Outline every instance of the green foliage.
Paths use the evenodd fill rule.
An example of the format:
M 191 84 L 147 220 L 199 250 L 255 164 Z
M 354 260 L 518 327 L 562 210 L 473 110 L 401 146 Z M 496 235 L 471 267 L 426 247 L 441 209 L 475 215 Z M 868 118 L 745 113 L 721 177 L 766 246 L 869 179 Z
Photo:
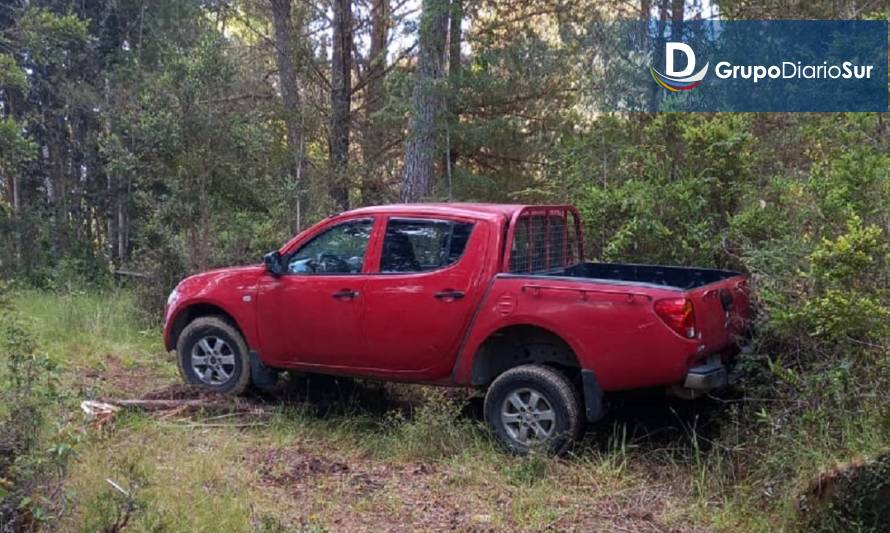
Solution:
M 0 286 L 0 355 L 6 364 L 0 375 L 0 481 L 0 523 L 6 529 L 26 528 L 29 523 L 48 520 L 59 505 L 56 488 L 64 474 L 68 459 L 72 451 L 71 438 L 64 430 L 51 437 L 46 436 L 46 415 L 58 399 L 56 365 L 50 358 L 39 352 L 35 341 L 24 321 L 10 308 L 5 287 Z
M 890 308 L 887 304 L 888 258 L 890 247 L 881 229 L 875 225 L 863 226 L 862 222 L 855 214 L 848 224 L 847 231 L 832 240 L 825 238 L 816 247 L 809 258 L 812 265 L 811 277 L 815 294 L 813 298 L 805 302 L 800 314 L 814 336 L 826 338 L 839 345 L 850 343 L 881 343 L 890 338 Z
M 890 348 L 890 252 L 888 187 L 890 171 L 882 125 L 872 116 L 851 115 L 842 118 L 794 117 L 773 130 L 771 118 L 752 115 L 661 115 L 642 120 L 601 117 L 566 143 L 562 179 L 581 193 L 574 198 L 584 214 L 586 248 L 597 258 L 631 262 L 697 264 L 742 270 L 750 276 L 757 310 L 751 352 L 740 361 L 745 373 L 739 392 L 749 399 L 726 426 L 717 451 L 701 455 L 707 493 L 718 486 L 744 509 L 754 507 L 762 483 L 790 493 L 827 464 L 880 451 L 890 439 L 886 415 L 890 407 L 884 391 L 890 384 L 887 353 Z M 794 525 L 800 518 L 791 511 L 778 513 L 772 523 Z M 770 509 L 790 509 L 789 499 L 779 500 Z M 853 507 L 846 519 L 856 524 Z M 746 435 L 745 440 L 733 440 L 732 435 Z M 807 152 L 801 160 L 790 154 Z
M 812 237 L 813 226 L 807 221 L 818 215 L 817 209 L 813 202 L 812 195 L 802 180 L 781 176 L 777 176 L 768 180 L 760 187 L 743 188 L 739 195 L 739 206 L 728 222 L 728 240 L 740 251 L 748 256 L 749 267 L 754 270 L 769 269 L 778 261 L 783 261 L 780 257 L 765 257 L 761 260 L 754 257 L 764 251 L 763 244 L 793 238 L 798 240 L 803 239 L 803 244 Z M 789 242 L 787 246 L 796 246 Z
M 26 75 L 23 69 L 20 68 L 11 54 L 4 53 L 0 53 L 0 87 L 12 88 L 21 91 L 25 91 L 28 85 Z
M 607 261 L 624 260 L 635 262 L 644 259 L 657 263 L 711 264 L 715 261 L 716 247 L 706 247 L 717 239 L 710 233 L 711 225 L 706 218 L 699 216 L 705 209 L 702 187 L 703 183 L 695 180 L 684 179 L 679 181 L 656 183 L 640 180 L 629 180 L 617 186 L 605 188 L 591 187 L 581 205 L 592 252 Z M 604 239 L 596 242 L 597 233 Z
M 19 21 L 19 30 L 21 34 L 21 40 L 35 62 L 42 65 L 55 64 L 60 64 L 68 60 L 70 51 L 89 42 L 88 21 L 84 20 L 73 14 L 60 16 L 48 10 L 37 7 L 30 7 L 24 11 Z
M 533 453 L 527 456 L 519 458 L 513 461 L 507 462 L 503 467 L 503 472 L 505 476 L 512 484 L 522 486 L 531 486 L 546 480 L 548 471 L 551 465 L 549 457 L 542 453 Z
M 0 168 L 7 172 L 19 172 L 21 165 L 34 159 L 36 155 L 36 147 L 34 143 L 24 135 L 22 126 L 10 117 L 0 118 Z
M 830 289 L 822 295 L 806 303 L 801 311 L 801 317 L 805 322 L 813 336 L 826 338 L 835 343 L 843 343 L 847 340 L 866 342 L 871 339 L 884 340 L 890 330 L 890 310 L 877 298 Z
M 840 288 L 865 289 L 876 282 L 886 281 L 888 277 L 888 262 L 890 251 L 890 246 L 881 228 L 873 224 L 864 226 L 862 220 L 854 214 L 847 224 L 846 233 L 839 235 L 833 240 L 824 238 L 810 256 L 813 267 L 813 276 L 819 286 Z
M 886 235 L 875 225 L 864 226 L 859 218 L 850 219 L 846 232 L 832 239 L 824 237 L 818 245 L 809 244 L 811 252 L 801 258 L 802 250 L 798 249 L 798 261 L 783 272 L 773 272 L 772 277 L 763 279 L 760 292 L 765 311 L 772 320 L 765 324 L 764 330 L 782 337 L 808 337 L 800 340 L 809 343 L 811 337 L 819 342 L 826 341 L 834 346 L 852 349 L 851 343 L 880 343 L 885 341 L 890 333 L 887 321 L 890 311 L 886 286 L 888 245 Z
M 136 360 L 145 363 L 163 364 L 156 354 L 162 351 L 161 340 L 156 331 L 146 329 L 140 324 L 135 295 L 129 290 L 117 289 L 92 290 L 74 290 L 60 294 L 43 290 L 17 290 L 14 294 L 13 302 L 20 315 L 31 317 L 34 332 L 39 334 L 40 344 L 61 367 L 70 368 L 70 351 L 75 347 L 86 355 L 81 361 L 89 367 L 101 368 L 107 356 L 113 354 L 125 360 Z
M 829 221 L 835 222 L 844 221 L 856 215 L 868 218 L 877 217 L 887 221 L 886 207 L 890 197 L 890 156 L 875 150 L 867 145 L 854 145 L 834 153 L 824 161 L 814 165 L 810 186 L 818 199 L 818 206 Z
M 478 430 L 468 421 L 460 416 L 460 403 L 450 398 L 442 390 L 424 389 L 418 408 L 414 410 L 412 418 L 408 419 L 399 411 L 390 412 L 385 423 L 388 431 L 383 444 L 387 453 L 394 454 L 413 460 L 439 460 L 456 455 L 465 450 L 474 442 L 473 437 L 478 435 Z
M 570 170 L 581 174 L 566 179 L 587 184 L 577 202 L 584 216 L 588 248 L 594 256 L 609 260 L 641 261 L 709 265 L 732 265 L 732 259 L 725 249 L 726 224 L 738 207 L 739 199 L 751 177 L 756 158 L 753 152 L 755 141 L 749 130 L 749 120 L 738 115 L 720 115 L 708 118 L 661 115 L 632 134 L 625 142 L 639 142 L 640 149 L 627 148 L 620 152 L 600 156 L 618 158 L 600 172 L 612 169 L 613 174 L 595 179 L 588 174 L 598 167 L 593 163 Z M 600 135 L 615 136 L 608 131 L 591 134 L 589 142 L 595 145 Z M 611 120 L 604 120 L 604 128 L 613 128 Z

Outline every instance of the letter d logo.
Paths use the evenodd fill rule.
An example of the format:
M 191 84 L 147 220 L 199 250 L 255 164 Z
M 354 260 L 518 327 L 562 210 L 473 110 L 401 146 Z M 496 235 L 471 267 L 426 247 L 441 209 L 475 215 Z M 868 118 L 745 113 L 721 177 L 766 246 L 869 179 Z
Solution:
M 688 76 L 693 73 L 696 61 L 695 53 L 689 45 L 679 42 L 666 42 L 665 73 L 666 75 L 673 78 L 682 78 Z M 681 71 L 675 71 L 674 66 L 675 52 L 681 52 L 686 55 L 687 63 L 685 68 Z
M 688 91 L 700 85 L 707 72 L 708 63 L 698 72 L 693 74 L 696 64 L 695 53 L 689 45 L 679 42 L 667 42 L 665 50 L 665 73 L 661 73 L 651 66 L 649 68 L 651 74 L 656 83 L 671 92 Z M 681 71 L 674 70 L 674 62 L 677 52 L 685 54 L 687 62 L 685 68 Z

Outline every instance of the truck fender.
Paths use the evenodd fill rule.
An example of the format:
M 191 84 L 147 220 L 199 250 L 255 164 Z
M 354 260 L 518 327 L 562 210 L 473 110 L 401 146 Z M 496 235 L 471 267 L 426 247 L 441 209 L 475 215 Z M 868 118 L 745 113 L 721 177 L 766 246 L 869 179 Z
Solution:
M 465 385 L 472 384 L 474 362 L 479 353 L 480 348 L 484 345 L 487 340 L 500 331 L 515 326 L 526 326 L 543 330 L 562 340 L 572 352 L 581 370 L 585 367 L 585 358 L 578 343 L 571 336 L 563 335 L 559 328 L 554 324 L 531 317 L 520 317 L 499 321 L 495 324 L 478 330 L 472 326 L 465 343 L 461 347 L 452 372 L 452 378 L 455 383 Z
M 253 330 L 249 327 L 245 327 L 244 320 L 239 320 L 238 315 L 234 313 L 224 304 L 216 300 L 198 298 L 176 303 L 176 308 L 171 310 L 171 314 L 165 326 L 164 338 L 165 350 L 175 349 L 178 335 L 187 324 L 197 316 L 214 315 L 220 315 L 230 321 L 244 338 L 248 348 L 252 349 L 258 345 L 258 340 Z

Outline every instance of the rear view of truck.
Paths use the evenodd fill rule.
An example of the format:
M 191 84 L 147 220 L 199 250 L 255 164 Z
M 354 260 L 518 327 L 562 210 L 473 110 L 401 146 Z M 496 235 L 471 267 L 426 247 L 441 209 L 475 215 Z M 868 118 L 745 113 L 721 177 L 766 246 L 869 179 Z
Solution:
M 604 393 L 648 387 L 663 387 L 682 397 L 693 398 L 705 391 L 725 386 L 728 380 L 727 367 L 737 350 L 736 341 L 745 331 L 750 309 L 745 277 L 735 272 L 704 268 L 584 262 L 579 216 L 572 206 L 533 206 L 516 210 L 508 220 L 499 267 L 470 332 L 466 350 L 475 354 L 470 380 L 473 385 L 489 386 L 485 414 L 500 440 L 516 451 L 524 452 L 532 438 L 522 432 L 542 427 L 526 414 L 529 404 L 548 405 L 560 413 L 554 426 L 574 432 L 571 394 L 564 391 L 577 390 L 579 416 L 593 422 L 604 415 Z M 458 365 L 456 376 L 470 368 Z
M 727 365 L 737 350 L 738 341 L 745 335 L 750 314 L 747 280 L 737 272 L 706 268 L 591 262 L 583 261 L 583 243 L 578 212 L 571 206 L 527 207 L 514 215 L 509 231 L 509 244 L 503 262 L 504 276 L 524 279 L 522 291 L 538 294 L 569 291 L 577 294 L 577 308 L 574 312 L 564 307 L 565 321 L 575 318 L 587 324 L 575 326 L 584 355 L 592 370 L 601 367 L 600 387 L 607 390 L 666 385 L 678 394 L 694 397 L 696 392 L 727 385 Z M 589 321 L 598 314 L 599 325 Z M 604 340 L 604 336 L 616 338 L 619 342 Z M 597 307 L 609 309 L 608 313 L 598 312 Z

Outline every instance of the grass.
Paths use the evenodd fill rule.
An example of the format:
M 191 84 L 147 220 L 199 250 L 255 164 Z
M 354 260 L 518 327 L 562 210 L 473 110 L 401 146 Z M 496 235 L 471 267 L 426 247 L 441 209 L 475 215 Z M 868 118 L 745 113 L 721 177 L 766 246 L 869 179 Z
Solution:
M 792 469 L 788 476 L 805 478 L 821 464 L 856 452 L 876 449 L 884 433 L 852 419 L 843 431 L 857 436 L 840 444 L 830 441 L 839 429 L 827 427 L 808 435 L 788 433 L 788 447 L 753 464 L 738 464 L 736 450 L 757 445 L 773 451 L 778 446 L 746 441 L 747 435 L 715 434 L 706 418 L 727 418 L 727 411 L 701 411 L 700 404 L 667 404 L 659 397 L 643 398 L 596 427 L 570 458 L 510 457 L 497 449 L 462 395 L 435 388 L 360 383 L 347 402 L 321 403 L 307 392 L 280 397 L 273 412 L 260 427 L 205 427 L 206 417 L 167 417 L 122 412 L 101 429 L 82 421 L 78 408 L 79 399 L 109 395 L 133 396 L 179 382 L 174 363 L 161 346 L 159 329 L 140 327 L 134 317 L 132 296 L 126 291 L 56 295 L 33 291 L 18 291 L 13 303 L 31 326 L 44 350 L 60 365 L 62 390 L 68 399 L 55 422 L 73 427 L 81 434 L 63 484 L 67 500 L 59 529 L 71 531 L 101 531 L 128 517 L 126 531 L 237 531 L 437 529 L 542 530 L 690 530 L 763 531 L 783 528 L 794 511 L 784 494 L 763 495 L 776 471 Z M 791 439 L 814 444 L 811 451 Z
M 105 480 L 112 479 L 131 494 L 136 503 L 136 519 L 131 526 L 136 530 L 249 531 L 250 504 L 252 500 L 249 489 L 252 473 L 242 459 L 243 449 L 236 434 L 223 431 L 197 431 L 186 434 L 184 429 L 160 427 L 146 420 L 128 420 L 119 424 L 112 435 L 94 440 L 83 449 L 70 472 L 66 486 L 73 495 L 73 510 L 63 521 L 63 529 L 93 531 L 100 530 L 115 522 L 120 512 L 119 500 L 123 497 Z
M 40 346 L 63 370 L 62 379 L 67 389 L 94 388 L 96 393 L 121 392 L 130 385 L 143 386 L 139 379 L 143 373 L 158 374 L 166 378 L 175 377 L 175 366 L 170 365 L 170 358 L 163 350 L 160 332 L 156 329 L 139 326 L 135 316 L 132 293 L 120 290 L 111 290 L 104 292 L 75 292 L 55 294 L 32 290 L 14 292 L 12 303 L 37 337 Z M 104 378 L 117 377 L 130 373 L 134 378 L 110 381 Z

